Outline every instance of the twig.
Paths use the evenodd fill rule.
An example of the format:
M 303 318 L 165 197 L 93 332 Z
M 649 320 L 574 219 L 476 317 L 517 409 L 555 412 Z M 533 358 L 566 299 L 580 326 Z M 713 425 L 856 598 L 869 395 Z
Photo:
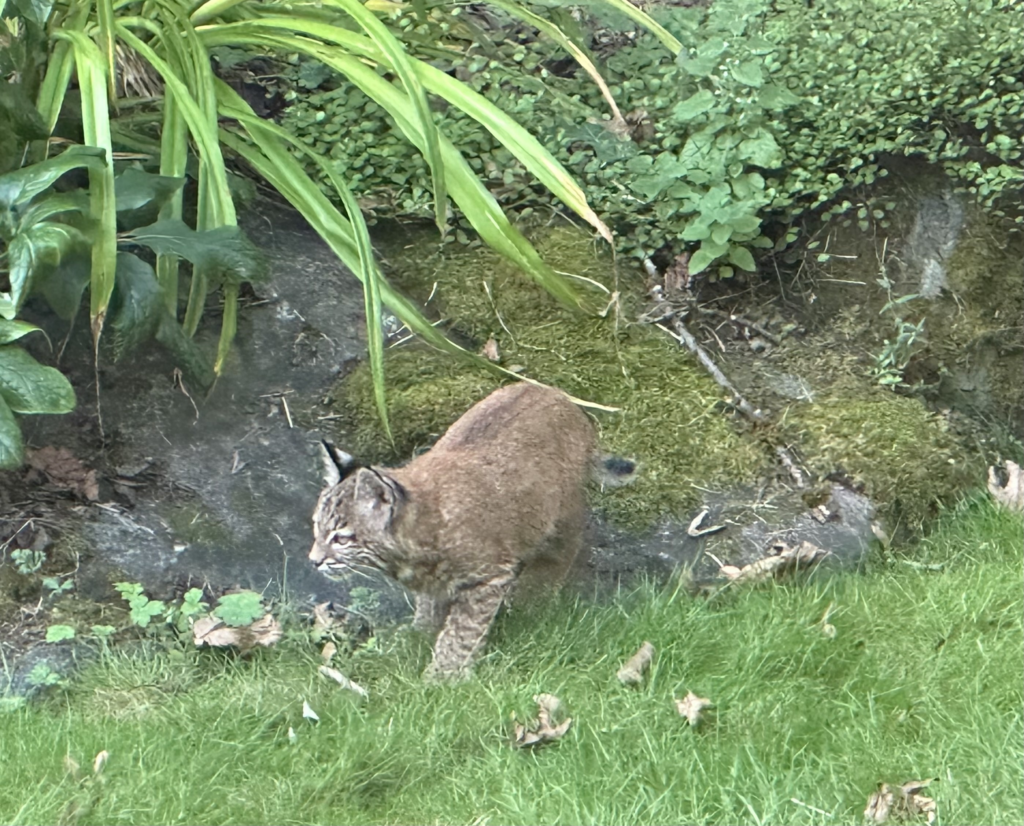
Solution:
M 715 381 L 732 395 L 734 406 L 750 419 L 756 422 L 765 422 L 765 416 L 759 409 L 755 409 L 739 392 L 722 372 L 681 321 L 677 318 L 674 322 L 676 333 L 659 323 L 655 325 L 683 344 L 695 354 L 700 362 Z
M 773 344 L 778 344 L 778 339 L 764 327 L 735 314 L 711 308 L 699 308 L 699 312 L 703 314 L 708 314 L 723 318 L 744 327 L 761 336 Z
M 786 447 L 777 446 L 775 451 L 780 460 L 789 473 L 795 484 L 798 489 L 802 489 L 806 486 L 803 474 Z

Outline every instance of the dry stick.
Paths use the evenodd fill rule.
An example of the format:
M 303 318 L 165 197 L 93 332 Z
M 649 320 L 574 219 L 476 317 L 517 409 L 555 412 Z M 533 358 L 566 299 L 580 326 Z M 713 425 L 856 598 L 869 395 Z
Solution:
M 675 334 L 661 323 L 656 325 L 678 341 L 683 344 L 695 354 L 700 362 L 715 381 L 733 396 L 733 405 L 754 422 L 765 422 L 765 416 L 759 409 L 755 409 L 742 395 L 716 365 L 712 359 L 691 334 L 680 319 L 676 318 L 673 323 L 676 330 Z
M 778 338 L 762 326 L 734 314 L 712 308 L 699 308 L 699 312 L 705 314 L 709 314 L 732 322 L 744 327 L 761 336 L 773 344 L 778 344 Z
M 776 454 L 789 473 L 795 484 L 798 489 L 805 489 L 805 480 L 802 472 L 787 449 L 778 445 L 775 449 Z

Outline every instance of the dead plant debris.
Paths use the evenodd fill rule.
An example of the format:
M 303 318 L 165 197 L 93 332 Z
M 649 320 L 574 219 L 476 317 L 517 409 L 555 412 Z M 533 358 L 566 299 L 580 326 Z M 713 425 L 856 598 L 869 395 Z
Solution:
M 555 724 L 554 720 L 558 717 L 561 709 L 561 701 L 556 696 L 544 693 L 535 695 L 533 699 L 538 705 L 538 714 L 536 720 L 525 724 L 515 723 L 514 730 L 513 746 L 517 748 L 532 747 L 559 740 L 566 734 L 572 723 L 572 718 L 567 717 L 562 723 Z
M 655 652 L 654 646 L 648 641 L 644 641 L 640 648 L 635 653 L 617 672 L 617 679 L 624 685 L 639 685 L 643 680 L 646 672 L 652 663 Z
M 198 647 L 206 646 L 217 647 L 236 647 L 245 653 L 257 645 L 268 647 L 279 641 L 282 635 L 282 628 L 276 619 L 269 613 L 247 626 L 230 627 L 222 620 L 213 616 L 204 617 L 196 621 L 193 626 L 194 644 Z
M 771 548 L 770 555 L 741 567 L 723 564 L 720 568 L 720 574 L 733 583 L 758 583 L 773 578 L 779 579 L 798 570 L 810 568 L 831 553 L 805 540 L 793 547 L 783 542 L 775 543 Z
M 61 489 L 67 490 L 88 501 L 95 501 L 100 497 L 96 471 L 85 467 L 67 448 L 48 446 L 36 450 L 26 450 L 26 460 L 30 468 L 29 476 L 44 476 L 49 484 Z
M 713 707 L 714 704 L 707 698 L 699 697 L 693 691 L 688 691 L 687 695 L 682 699 L 677 699 L 674 701 L 679 715 L 686 718 L 691 727 L 697 727 L 702 720 L 702 714 L 704 709 Z
M 1004 464 L 1006 481 L 1003 485 L 998 477 L 997 468 L 993 466 L 988 467 L 988 490 L 997 503 L 1010 510 L 1019 512 L 1024 511 L 1024 481 L 1021 477 L 1021 467 L 1011 460 L 1006 460 Z
M 870 796 L 865 812 L 865 817 L 870 823 L 881 824 L 891 821 L 902 822 L 911 821 L 924 815 L 928 824 L 932 824 L 936 817 L 936 804 L 934 799 L 925 796 L 921 793 L 934 779 L 908 781 L 899 786 L 893 787 L 886 783 L 881 783 L 877 791 Z
M 321 675 L 330 679 L 337 683 L 341 688 L 352 691 L 360 696 L 364 698 L 368 697 L 368 693 L 366 689 L 349 679 L 339 671 L 326 665 L 320 665 L 318 671 Z

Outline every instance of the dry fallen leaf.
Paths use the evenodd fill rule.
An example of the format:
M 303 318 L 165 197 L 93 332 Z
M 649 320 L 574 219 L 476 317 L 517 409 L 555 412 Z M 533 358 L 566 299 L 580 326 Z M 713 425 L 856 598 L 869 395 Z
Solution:
M 94 757 L 93 768 L 94 775 L 99 775 L 103 770 L 109 758 L 109 752 L 106 750 L 102 750 Z
M 368 692 L 362 687 L 344 676 L 341 672 L 322 664 L 318 669 L 319 673 L 324 676 L 335 681 L 341 687 L 352 691 L 363 697 L 368 697 Z
M 567 718 L 556 726 L 553 722 L 561 707 L 561 702 L 556 696 L 549 694 L 538 694 L 533 697 L 538 706 L 538 716 L 535 722 L 524 724 L 515 723 L 513 745 L 519 748 L 528 747 L 558 740 L 568 731 L 572 723 L 572 718 Z
M 690 726 L 695 727 L 701 722 L 703 709 L 714 706 L 710 699 L 699 697 L 690 690 L 682 700 L 676 699 L 675 702 L 678 713 L 687 719 Z
M 237 647 L 244 651 L 248 651 L 256 645 L 270 646 L 279 641 L 282 635 L 281 626 L 273 616 L 269 613 L 247 626 L 232 627 L 227 625 L 220 619 L 211 615 L 199 619 L 193 625 L 194 644 L 198 647 L 206 645 L 213 647 Z
M 719 574 L 736 584 L 762 582 L 773 577 L 777 578 L 797 570 L 811 567 L 831 553 L 804 540 L 799 545 L 791 546 L 785 543 L 778 543 L 772 547 L 772 554 L 742 567 L 727 565 L 720 566 Z
M 988 490 L 997 503 L 1011 510 L 1018 511 L 1024 511 L 1024 481 L 1021 477 L 1021 467 L 1011 460 L 1006 460 L 1004 464 L 1007 478 L 1006 484 L 1002 485 L 999 480 L 994 466 L 988 467 Z
M 617 677 L 623 685 L 636 685 L 640 684 L 653 659 L 655 652 L 653 645 L 646 640 L 640 648 L 617 672 Z
M 323 647 L 321 653 L 321 657 L 325 665 L 329 665 L 334 656 L 337 652 L 337 647 L 334 642 L 328 641 Z
M 932 824 L 936 817 L 936 805 L 933 799 L 920 794 L 921 790 L 927 787 L 932 781 L 933 780 L 909 781 L 896 788 L 891 787 L 886 783 L 881 783 L 877 791 L 870 796 L 864 815 L 868 821 L 878 824 L 885 823 L 891 816 L 903 821 L 925 814 L 928 824 Z
M 480 352 L 480 355 L 492 362 L 496 363 L 500 361 L 500 355 L 498 345 L 495 338 L 491 337 L 486 342 Z
M 25 450 L 25 458 L 32 472 L 44 475 L 49 483 L 59 488 L 66 489 L 90 501 L 97 501 L 99 493 L 96 471 L 88 468 L 66 448 L 47 446 L 36 450 Z
M 313 722 L 319 722 L 319 717 L 305 699 L 303 702 L 302 714 L 303 718 L 309 719 Z

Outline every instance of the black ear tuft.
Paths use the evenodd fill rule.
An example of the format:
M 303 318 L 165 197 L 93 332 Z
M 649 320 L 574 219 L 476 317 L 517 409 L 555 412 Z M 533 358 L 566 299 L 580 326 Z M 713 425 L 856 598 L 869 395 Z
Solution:
M 326 440 L 321 441 L 325 481 L 326 486 L 332 486 L 339 483 L 360 467 L 359 462 L 352 456 L 340 450 Z
M 606 471 L 614 476 L 621 477 L 627 477 L 633 474 L 636 469 L 636 462 L 622 457 L 614 456 L 609 456 L 604 459 L 603 464 Z

